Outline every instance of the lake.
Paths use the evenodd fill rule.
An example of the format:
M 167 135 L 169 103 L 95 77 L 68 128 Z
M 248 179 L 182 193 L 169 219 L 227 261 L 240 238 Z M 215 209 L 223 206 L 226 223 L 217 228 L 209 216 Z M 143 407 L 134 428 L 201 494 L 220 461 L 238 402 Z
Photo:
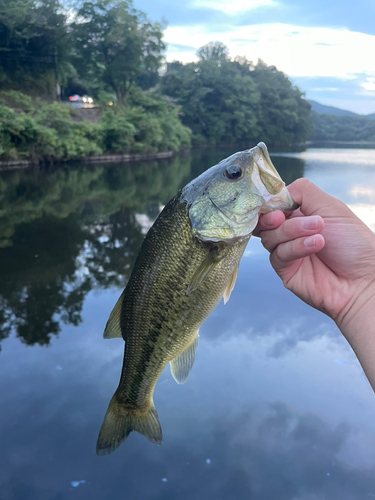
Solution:
M 330 319 L 307 306 L 285 289 L 268 262 L 268 255 L 256 237 L 251 239 L 241 263 L 237 282 L 228 305 L 222 302 L 202 326 L 195 364 L 185 385 L 176 385 L 167 366 L 157 382 L 154 398 L 164 436 L 163 446 L 155 446 L 137 433 L 132 433 L 124 444 L 108 458 L 95 455 L 96 439 L 109 401 L 117 386 L 123 359 L 123 339 L 103 340 L 102 333 L 109 314 L 125 285 L 146 232 L 161 209 L 179 188 L 234 150 L 203 149 L 167 160 L 117 164 L 76 164 L 2 172 L 0 176 L 0 321 L 0 405 L 0 500 L 124 500 L 245 500 L 350 500 L 375 498 L 375 396 L 350 348 Z M 271 154 L 274 164 L 287 184 L 303 175 L 347 204 L 375 231 L 375 149 L 309 149 L 303 152 Z

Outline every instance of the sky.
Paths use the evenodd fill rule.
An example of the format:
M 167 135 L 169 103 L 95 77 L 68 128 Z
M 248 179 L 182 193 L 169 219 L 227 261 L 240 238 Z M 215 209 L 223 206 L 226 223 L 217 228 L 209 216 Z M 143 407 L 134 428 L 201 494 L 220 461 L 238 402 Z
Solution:
M 185 63 L 197 60 L 196 53 L 198 48 L 211 41 L 220 41 L 227 45 L 232 59 L 239 54 L 254 62 L 261 59 L 269 65 L 274 65 L 283 72 L 306 94 L 306 98 L 361 114 L 375 113 L 375 0 L 263 0 L 134 0 L 134 6 L 144 11 L 152 21 L 160 21 L 163 17 L 167 22 L 164 39 L 167 44 L 166 61 L 178 60 Z

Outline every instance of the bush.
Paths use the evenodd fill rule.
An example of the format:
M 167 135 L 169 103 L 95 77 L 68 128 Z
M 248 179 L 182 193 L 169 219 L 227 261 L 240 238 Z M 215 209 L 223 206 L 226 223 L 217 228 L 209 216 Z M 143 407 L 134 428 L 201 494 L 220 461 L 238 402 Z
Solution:
M 111 107 L 104 112 L 101 122 L 105 150 L 116 152 L 154 153 L 162 151 L 176 151 L 190 146 L 190 130 L 182 124 L 179 118 L 179 108 L 175 107 L 168 99 L 157 94 L 146 93 L 135 87 L 130 94 L 127 107 Z
M 92 155 L 98 155 L 106 151 L 111 153 L 154 153 L 162 151 L 176 151 L 190 146 L 190 130 L 181 124 L 178 114 L 179 110 L 166 98 L 156 95 L 147 95 L 137 88 L 131 92 L 127 107 L 109 106 L 103 109 L 99 125 L 85 120 L 78 122 L 74 119 L 74 110 L 65 105 L 55 102 L 51 104 L 40 101 L 35 102 L 30 97 L 14 91 L 5 92 L 0 95 L 0 160 L 23 158 L 30 159 L 36 162 L 52 162 L 60 160 L 77 159 Z
M 27 158 L 36 162 L 43 161 L 53 161 L 84 157 L 91 154 L 99 154 L 103 151 L 100 146 L 101 138 L 101 131 L 100 126 L 84 121 L 76 123 L 72 119 L 71 110 L 65 106 L 57 103 L 41 105 L 37 111 L 31 111 L 29 104 L 25 98 L 24 101 L 31 112 L 17 112 L 6 106 L 0 104 L 0 146 L 1 150 L 0 157 L 6 159 Z

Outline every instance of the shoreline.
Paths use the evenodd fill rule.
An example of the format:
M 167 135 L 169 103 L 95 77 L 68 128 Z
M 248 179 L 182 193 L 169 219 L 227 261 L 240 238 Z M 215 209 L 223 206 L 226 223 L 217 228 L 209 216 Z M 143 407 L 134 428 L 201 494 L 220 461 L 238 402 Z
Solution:
M 54 163 L 55 165 L 73 161 L 80 161 L 89 163 L 102 162 L 113 162 L 122 161 L 124 162 L 167 158 L 171 157 L 176 153 L 173 151 L 167 151 L 165 152 L 142 154 L 135 153 L 135 154 L 97 155 L 80 158 L 72 158 L 55 162 Z M 45 162 L 37 162 L 30 160 L 10 160 L 8 161 L 0 161 L 0 170 L 6 170 L 21 169 L 47 163 Z

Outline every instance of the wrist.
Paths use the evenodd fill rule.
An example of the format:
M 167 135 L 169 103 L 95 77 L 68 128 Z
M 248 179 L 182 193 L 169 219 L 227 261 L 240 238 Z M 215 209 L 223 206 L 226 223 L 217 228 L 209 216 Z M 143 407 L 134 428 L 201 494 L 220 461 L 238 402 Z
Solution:
M 334 320 L 338 327 L 345 337 L 350 343 L 354 342 L 359 338 L 363 338 L 367 335 L 371 335 L 375 338 L 375 280 L 362 282 L 355 287 L 355 292 L 352 297 L 340 313 Z
M 366 287 L 360 290 L 356 298 L 348 306 L 344 314 L 335 321 L 338 327 L 352 348 L 360 363 L 374 391 L 375 391 L 375 365 L 374 361 L 375 353 L 375 283 L 371 283 Z

